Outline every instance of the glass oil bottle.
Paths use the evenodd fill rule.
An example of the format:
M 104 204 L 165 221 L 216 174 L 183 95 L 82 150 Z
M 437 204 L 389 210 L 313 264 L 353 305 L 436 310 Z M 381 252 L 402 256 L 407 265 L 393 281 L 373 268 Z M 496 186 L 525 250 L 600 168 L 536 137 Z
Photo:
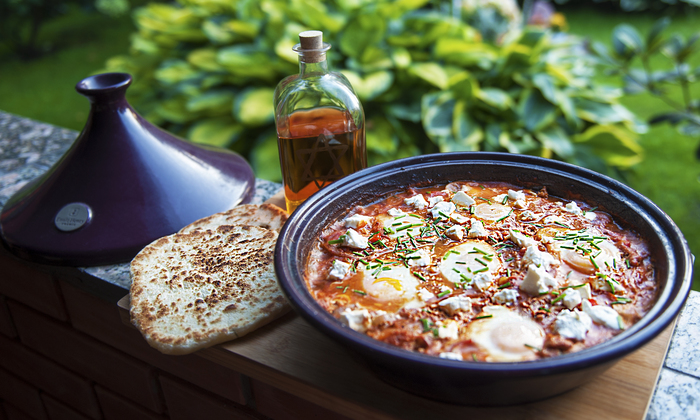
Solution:
M 299 54 L 299 74 L 286 77 L 277 86 L 274 97 L 275 115 L 280 162 L 282 171 L 287 212 L 291 213 L 307 198 L 330 183 L 367 166 L 364 111 L 348 80 L 340 73 L 329 71 L 326 53 L 330 48 L 329 43 L 323 43 L 321 31 L 306 31 L 299 34 L 300 42 L 292 49 Z

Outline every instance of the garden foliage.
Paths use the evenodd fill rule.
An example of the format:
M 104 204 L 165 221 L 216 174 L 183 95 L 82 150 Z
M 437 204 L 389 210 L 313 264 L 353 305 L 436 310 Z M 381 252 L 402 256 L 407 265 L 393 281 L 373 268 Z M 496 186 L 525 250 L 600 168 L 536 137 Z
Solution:
M 422 153 L 483 150 L 533 154 L 564 160 L 601 170 L 627 167 L 638 162 L 643 154 L 634 134 L 644 130 L 646 126 L 617 101 L 622 92 L 594 84 L 593 58 L 586 53 L 577 38 L 533 27 L 509 33 L 490 43 L 464 17 L 426 0 L 178 0 L 177 4 L 150 4 L 133 12 L 138 31 L 133 34 L 130 54 L 109 60 L 105 70 L 130 72 L 136 81 L 129 91 L 129 100 L 150 120 L 196 142 L 228 147 L 241 153 L 250 160 L 260 178 L 279 179 L 272 99 L 274 87 L 285 76 L 298 72 L 297 55 L 291 50 L 302 30 L 323 29 L 325 40 L 333 45 L 328 57 L 334 70 L 341 70 L 350 81 L 364 105 L 367 121 L 367 141 L 370 164 Z
M 648 124 L 668 123 L 675 126 L 680 134 L 700 139 L 700 99 L 693 97 L 693 85 L 700 85 L 700 65 L 694 68 L 691 64 L 700 50 L 700 31 L 688 39 L 678 34 L 674 34 L 669 37 L 664 33 L 670 23 L 670 18 L 663 18 L 658 20 L 644 37 L 630 24 L 620 24 L 614 30 L 612 36 L 612 52 L 598 42 L 593 49 L 612 74 L 620 75 L 624 82 L 624 93 L 631 95 L 645 92 L 662 99 L 669 109 L 651 116 Z M 653 69 L 651 62 L 658 55 L 666 57 L 668 65 L 663 69 Z M 678 88 L 681 93 L 681 101 L 674 100 L 673 88 Z M 700 146 L 696 153 L 700 160 Z

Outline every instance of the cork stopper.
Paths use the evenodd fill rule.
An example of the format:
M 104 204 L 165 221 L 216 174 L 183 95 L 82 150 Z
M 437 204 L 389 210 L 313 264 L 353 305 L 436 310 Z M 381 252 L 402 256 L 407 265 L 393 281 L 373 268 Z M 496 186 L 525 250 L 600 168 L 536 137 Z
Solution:
M 324 61 L 326 58 L 326 53 L 330 48 L 330 44 L 323 42 L 323 34 L 321 31 L 313 30 L 301 32 L 299 35 L 300 43 L 294 46 L 293 50 L 298 53 L 302 61 L 308 63 L 316 63 Z

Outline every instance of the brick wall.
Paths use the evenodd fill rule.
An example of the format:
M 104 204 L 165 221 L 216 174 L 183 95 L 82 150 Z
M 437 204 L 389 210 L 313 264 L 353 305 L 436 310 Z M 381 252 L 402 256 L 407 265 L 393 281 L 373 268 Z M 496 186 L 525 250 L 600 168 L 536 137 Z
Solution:
M 123 324 L 116 303 L 94 295 L 79 286 L 86 281 L 71 277 L 71 270 L 57 270 L 24 262 L 13 257 L 0 247 L 0 420 L 37 419 L 157 420 L 216 419 L 340 419 L 346 418 L 333 412 L 195 355 L 179 356 L 166 356 L 148 346 L 138 331 Z

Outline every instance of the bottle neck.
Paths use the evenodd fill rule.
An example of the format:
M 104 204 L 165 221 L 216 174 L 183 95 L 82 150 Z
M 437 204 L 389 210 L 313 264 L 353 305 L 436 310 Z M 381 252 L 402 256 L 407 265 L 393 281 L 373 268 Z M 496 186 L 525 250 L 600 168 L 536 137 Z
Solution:
M 299 57 L 299 73 L 300 77 L 303 77 L 311 75 L 321 75 L 329 73 L 328 63 L 324 54 L 312 60 L 308 60 L 308 63 L 303 57 Z

